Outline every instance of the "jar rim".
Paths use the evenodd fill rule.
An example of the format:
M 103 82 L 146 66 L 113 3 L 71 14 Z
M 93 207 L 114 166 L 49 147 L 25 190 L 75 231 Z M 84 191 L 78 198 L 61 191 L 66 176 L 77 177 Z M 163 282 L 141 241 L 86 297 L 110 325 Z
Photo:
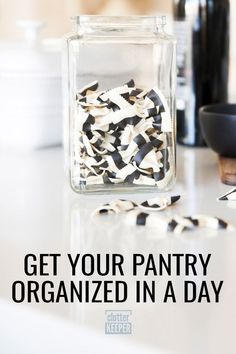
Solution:
M 72 19 L 75 23 L 79 25 L 96 26 L 126 26 L 131 27 L 140 25 L 140 24 L 148 26 L 165 26 L 166 22 L 166 16 L 162 15 L 122 15 L 118 16 L 110 15 L 80 15 L 76 16 L 73 16 Z

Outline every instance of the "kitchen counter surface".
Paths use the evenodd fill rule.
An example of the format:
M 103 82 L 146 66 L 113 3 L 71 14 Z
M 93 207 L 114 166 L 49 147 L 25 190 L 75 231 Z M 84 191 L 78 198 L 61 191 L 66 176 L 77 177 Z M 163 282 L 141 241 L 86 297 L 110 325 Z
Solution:
M 125 224 L 123 216 L 105 216 L 98 218 L 91 218 L 91 212 L 98 206 L 119 196 L 80 196 L 70 191 L 63 173 L 63 149 L 57 148 L 27 153 L 1 155 L 0 200 L 0 314 L 0 354 L 95 353 L 122 353 L 207 354 L 235 354 L 236 280 L 236 232 L 219 231 L 203 229 L 178 235 L 156 232 L 154 228 L 131 227 Z M 27 281 L 36 279 L 40 282 L 53 279 L 55 288 L 60 280 L 64 280 L 67 284 L 72 280 L 68 261 L 66 259 L 68 253 L 93 254 L 117 253 L 124 255 L 126 276 L 121 279 L 128 283 L 129 298 L 125 304 L 101 303 L 66 303 L 62 302 L 53 304 L 39 302 L 16 304 L 12 301 L 12 283 L 17 280 Z M 217 216 L 236 225 L 236 202 L 217 202 L 216 198 L 227 192 L 230 188 L 220 183 L 216 156 L 209 149 L 189 149 L 178 147 L 178 181 L 171 194 L 181 194 L 182 199 L 167 212 L 171 215 L 178 213 L 182 215 L 207 214 Z M 211 254 L 207 277 L 203 276 L 201 267 L 197 265 L 198 275 L 185 278 L 183 274 L 176 276 L 173 269 L 172 277 L 164 274 L 162 277 L 150 275 L 141 279 L 148 281 L 155 280 L 157 285 L 156 303 L 136 304 L 133 299 L 135 280 L 130 273 L 132 253 L 160 255 L 175 254 Z M 49 276 L 27 277 L 24 273 L 24 258 L 27 253 L 40 254 L 61 254 L 57 277 Z M 105 335 L 106 310 L 131 311 L 132 335 Z M 207 303 L 204 297 L 201 302 L 183 303 L 183 284 L 186 279 L 195 281 L 198 299 L 202 282 L 207 281 L 211 303 Z M 176 291 L 176 303 L 161 301 L 167 280 L 172 280 Z M 224 281 L 220 296 L 220 302 L 215 304 L 211 281 L 219 282 Z M 122 198 L 140 201 L 151 195 L 126 195 Z M 86 279 L 78 274 L 73 280 Z M 113 276 L 108 276 L 105 280 L 115 280 Z

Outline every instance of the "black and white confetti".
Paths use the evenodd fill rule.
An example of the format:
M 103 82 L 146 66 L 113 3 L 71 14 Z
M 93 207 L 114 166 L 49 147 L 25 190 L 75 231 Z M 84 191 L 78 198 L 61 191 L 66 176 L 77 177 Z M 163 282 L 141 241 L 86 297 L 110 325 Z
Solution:
M 225 229 L 231 231 L 235 230 L 234 226 L 221 219 L 220 218 L 206 215 L 204 215 L 198 214 L 200 215 L 196 215 L 189 217 L 185 217 L 186 220 L 188 220 L 196 227 L 208 228 L 217 230 L 218 229 Z
M 137 206 L 141 209 L 152 211 L 164 210 L 165 209 L 176 202 L 180 199 L 180 196 L 178 194 L 177 196 L 165 197 L 159 197 L 147 200 L 148 201 L 143 202 Z
M 127 225 L 134 226 L 143 226 L 153 228 L 158 231 L 165 232 L 172 232 L 176 234 L 179 234 L 187 230 L 192 230 L 194 227 L 193 223 L 187 219 L 177 216 L 171 218 L 165 215 L 159 215 L 151 213 L 136 211 L 131 212 L 127 213 L 125 221 Z
M 175 215 L 170 217 L 162 213 L 156 213 L 157 211 L 161 211 L 174 204 L 180 199 L 180 195 L 170 196 L 152 198 L 141 203 L 136 203 L 129 200 L 116 200 L 106 204 L 98 208 L 94 211 L 93 215 L 109 214 L 113 213 L 117 214 L 122 212 L 126 213 L 125 221 L 128 225 L 135 226 L 141 226 L 150 227 L 163 232 L 171 232 L 175 234 L 179 234 L 185 231 L 192 230 L 199 228 L 206 228 L 215 230 L 219 230 L 221 229 L 231 231 L 235 231 L 235 227 L 222 219 L 208 215 L 198 214 L 190 216 L 185 216 Z
M 137 207 L 137 204 L 131 201 L 125 200 L 115 200 L 100 207 L 95 210 L 93 214 L 94 215 L 108 214 L 125 212 L 130 211 Z
M 74 139 L 74 165 L 77 169 L 77 175 L 82 185 L 101 184 L 111 183 L 109 184 L 126 183 L 140 185 L 156 186 L 163 190 L 174 176 L 173 145 L 171 136 L 172 132 L 172 121 L 166 99 L 158 89 L 143 90 L 136 87 L 134 81 L 130 81 L 124 85 L 107 91 L 98 91 L 98 82 L 96 81 L 84 87 L 76 93 L 77 111 L 77 118 L 75 122 Z
M 196 215 L 189 217 L 183 217 L 177 215 L 173 217 L 168 217 L 164 215 L 159 215 L 151 213 L 146 213 L 138 211 L 133 211 L 128 213 L 126 217 L 126 223 L 133 226 L 145 226 L 149 227 L 154 228 L 159 231 L 170 232 L 177 234 L 181 233 L 188 230 L 193 230 L 197 228 L 205 228 L 217 230 L 223 229 L 225 230 L 232 231 L 236 230 L 234 226 L 219 218 L 206 215 Z
M 132 201 L 120 199 L 118 200 L 112 201 L 98 208 L 94 211 L 93 215 L 105 214 L 127 212 L 135 209 L 138 208 L 151 211 L 160 211 L 165 209 L 169 206 L 170 206 L 176 202 L 181 198 L 178 194 L 177 196 L 165 197 L 159 197 L 150 199 L 138 204 Z
M 227 193 L 217 199 L 219 201 L 236 201 L 236 188 L 233 189 Z

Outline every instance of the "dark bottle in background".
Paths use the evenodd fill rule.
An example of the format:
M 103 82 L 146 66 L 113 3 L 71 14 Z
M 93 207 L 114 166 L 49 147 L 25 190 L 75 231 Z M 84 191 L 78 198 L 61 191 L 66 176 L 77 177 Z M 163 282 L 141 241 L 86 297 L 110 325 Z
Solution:
M 191 146 L 201 146 L 205 145 L 201 134 L 198 115 L 198 111 L 200 107 L 206 104 L 225 102 L 227 101 L 228 89 L 229 44 L 229 0 L 174 0 L 174 4 L 175 34 L 177 38 L 177 65 L 178 69 L 177 86 L 177 139 L 179 143 Z

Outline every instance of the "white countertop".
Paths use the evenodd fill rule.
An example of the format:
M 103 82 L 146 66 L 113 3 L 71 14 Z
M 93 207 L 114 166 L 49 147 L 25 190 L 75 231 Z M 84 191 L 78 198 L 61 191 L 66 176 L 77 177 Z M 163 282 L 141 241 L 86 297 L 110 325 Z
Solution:
M 90 216 L 92 210 L 101 204 L 120 196 L 79 196 L 69 190 L 63 171 L 63 149 L 57 148 L 22 154 L 8 154 L 0 157 L 1 166 L 0 185 L 0 310 L 0 354 L 99 353 L 122 353 L 207 354 L 235 354 L 236 284 L 236 232 L 205 230 L 190 232 L 179 235 L 155 233 L 152 229 L 130 227 L 124 224 L 122 217 L 108 216 L 92 220 Z M 208 275 L 205 280 L 200 274 L 194 279 L 198 285 L 204 280 L 224 281 L 219 303 L 184 303 L 181 294 L 184 276 L 171 277 L 177 290 L 178 299 L 176 303 L 163 303 L 158 299 L 155 303 L 135 304 L 132 298 L 124 304 L 44 304 L 14 304 L 11 298 L 11 287 L 14 280 L 32 281 L 24 275 L 24 256 L 28 253 L 60 253 L 63 260 L 59 267 L 59 278 L 69 282 L 71 278 L 68 264 L 64 260 L 67 253 L 95 254 L 122 253 L 127 261 L 127 282 L 132 293 L 135 281 L 129 274 L 129 261 L 133 253 L 154 254 L 181 253 L 212 254 Z M 178 146 L 178 181 L 171 194 L 182 194 L 182 199 L 169 212 L 174 214 L 189 215 L 196 213 L 215 215 L 236 225 L 236 211 L 233 203 L 216 202 L 216 198 L 231 189 L 219 182 L 216 157 L 209 149 L 185 149 Z M 132 310 L 132 335 L 109 336 L 104 334 L 105 310 Z M 122 195 L 122 198 L 144 201 L 148 195 Z M 168 277 L 156 278 L 161 293 Z

